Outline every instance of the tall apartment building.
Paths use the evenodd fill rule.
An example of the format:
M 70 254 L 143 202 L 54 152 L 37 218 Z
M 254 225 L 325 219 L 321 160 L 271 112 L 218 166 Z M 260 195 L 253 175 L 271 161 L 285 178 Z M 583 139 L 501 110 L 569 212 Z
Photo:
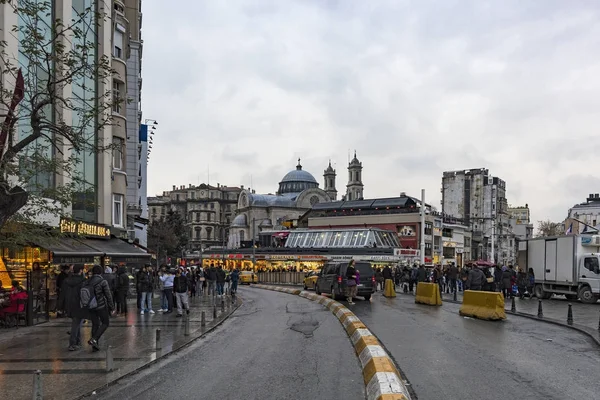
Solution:
M 494 243 L 494 261 L 500 263 L 515 263 L 515 250 L 514 235 L 510 224 L 506 196 L 506 183 L 501 179 L 490 175 L 487 168 L 443 172 L 442 180 L 442 214 L 462 219 L 472 232 L 472 254 L 474 258 L 492 259 L 492 240 Z
M 76 29 L 85 32 L 85 36 L 59 38 L 50 42 L 64 44 L 68 50 L 73 45 L 85 46 L 93 41 L 93 54 L 89 55 L 97 59 L 105 58 L 111 60 L 115 73 L 113 80 L 103 80 L 91 70 L 86 76 L 78 75 L 58 89 L 60 94 L 83 109 L 87 107 L 92 111 L 94 99 L 102 98 L 103 93 L 113 93 L 112 124 L 97 126 L 100 116 L 86 123 L 82 112 L 78 113 L 56 101 L 49 109 L 64 123 L 84 130 L 90 142 L 115 145 L 115 151 L 92 152 L 88 149 L 78 154 L 78 162 L 73 165 L 74 171 L 83 181 L 76 189 L 71 207 L 64 212 L 77 220 L 109 226 L 113 235 L 126 236 L 126 211 L 127 172 L 125 165 L 128 150 L 125 144 L 128 136 L 128 120 L 126 111 L 127 77 L 127 59 L 129 52 L 131 27 L 124 11 L 131 7 L 139 9 L 139 0 L 116 0 L 109 2 L 93 0 L 86 1 L 60 0 L 19 1 L 0 5 L 0 41 L 5 43 L 4 49 L 10 58 L 18 61 L 18 65 L 24 70 L 30 86 L 25 88 L 25 98 L 22 104 L 26 104 L 28 97 L 32 95 L 31 85 L 37 78 L 40 85 L 55 72 L 44 69 L 45 60 L 33 59 L 34 53 L 21 51 L 23 47 L 19 35 L 12 31 L 14 26 L 25 26 L 26 18 L 38 20 L 40 33 L 46 35 L 45 39 L 52 39 L 53 32 L 50 28 L 55 20 L 75 21 Z M 48 187 L 61 187 L 71 183 L 71 177 L 61 174 L 40 174 L 34 180 Z M 15 14 L 13 6 L 25 6 L 29 4 L 47 5 L 47 9 L 39 12 L 37 17 Z M 24 120 L 20 120 L 14 140 L 24 137 L 31 129 Z M 47 138 L 40 138 L 26 149 L 23 160 L 27 161 L 29 150 L 39 146 L 51 147 Z M 48 158 L 60 157 L 73 151 L 66 142 L 60 151 L 48 152 Z M 8 89 L 15 86 L 10 74 L 2 74 L 1 78 Z M 55 52 L 52 44 L 43 50 Z M 96 13 L 105 16 L 96 20 Z M 36 68 L 35 75 L 27 68 Z M 138 14 L 136 21 L 141 20 Z M 85 11 L 89 7 L 92 12 Z M 47 222 L 53 224 L 59 221 Z
M 521 240 L 525 240 L 533 237 L 533 230 L 534 228 L 530 221 L 530 210 L 527 203 L 525 206 L 509 207 L 508 210 L 512 231 L 516 239 Z
M 197 186 L 191 185 L 185 186 L 173 186 L 172 190 L 163 192 L 161 196 L 148 198 L 149 215 L 150 223 L 165 217 L 170 210 L 180 213 L 183 217 L 188 232 L 189 244 L 189 250 L 197 250 L 204 249 L 214 246 L 226 246 L 229 234 L 229 227 L 236 212 L 238 199 L 243 188 L 235 187 L 230 187 L 218 184 L 214 186 L 203 184 Z
M 115 25 L 113 36 L 113 66 L 125 67 L 125 76 L 121 75 L 114 83 L 115 94 L 122 96 L 125 100 L 120 108 L 125 111 L 126 127 L 126 139 L 120 143 L 126 150 L 123 160 L 126 177 L 126 189 L 125 194 L 126 206 L 126 227 L 129 238 L 138 240 L 143 245 L 147 245 L 147 208 L 146 175 L 148 127 L 142 123 L 141 99 L 142 79 L 141 75 L 143 43 L 141 37 L 142 16 L 141 9 L 141 0 L 113 0 L 113 9 Z

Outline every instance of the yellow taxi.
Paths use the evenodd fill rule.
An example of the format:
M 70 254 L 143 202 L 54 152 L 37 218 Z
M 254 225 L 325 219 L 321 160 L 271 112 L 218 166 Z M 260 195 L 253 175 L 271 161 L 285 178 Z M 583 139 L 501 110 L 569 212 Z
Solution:
M 304 290 L 312 289 L 314 290 L 315 288 L 317 279 L 320 272 L 320 270 L 314 270 L 316 271 L 312 271 L 307 274 L 304 280 Z
M 240 284 L 245 284 L 258 283 L 258 277 L 254 272 L 250 271 L 241 271 L 240 274 L 239 280 Z

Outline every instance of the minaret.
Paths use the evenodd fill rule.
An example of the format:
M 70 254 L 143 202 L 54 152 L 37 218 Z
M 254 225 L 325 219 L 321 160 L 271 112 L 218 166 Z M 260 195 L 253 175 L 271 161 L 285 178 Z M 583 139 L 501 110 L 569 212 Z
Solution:
M 324 172 L 324 190 L 329 196 L 332 201 L 335 201 L 337 198 L 337 192 L 335 184 L 336 176 L 336 172 L 334 168 L 333 170 L 331 163 L 331 159 L 327 168 Z
M 347 186 L 347 190 L 345 200 L 347 201 L 363 199 L 363 193 L 362 172 L 362 163 L 357 159 L 356 150 L 354 153 L 354 158 L 350 162 L 348 167 L 349 175 L 349 180 Z

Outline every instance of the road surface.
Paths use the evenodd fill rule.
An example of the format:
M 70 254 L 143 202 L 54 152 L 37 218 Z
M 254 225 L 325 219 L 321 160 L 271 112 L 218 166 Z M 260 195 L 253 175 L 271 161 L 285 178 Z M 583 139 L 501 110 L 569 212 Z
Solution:
M 320 305 L 297 296 L 264 290 L 243 288 L 238 292 L 244 304 L 215 331 L 200 339 L 191 346 L 142 372 L 118 383 L 98 396 L 103 399 L 151 399 L 192 398 L 209 400 L 244 399 L 364 399 L 365 391 L 360 365 L 351 343 L 341 325 L 334 315 Z
M 400 295 L 392 300 L 376 294 L 370 302 L 358 300 L 356 306 L 349 306 L 356 314 L 380 339 L 397 362 L 419 398 L 424 399 L 454 398 L 463 400 L 550 399 L 594 399 L 600 392 L 600 380 L 596 379 L 600 365 L 600 350 L 589 338 L 569 329 L 519 317 L 510 316 L 505 322 L 490 322 L 460 317 L 458 313 L 459 305 L 445 303 L 442 308 L 414 304 L 414 297 Z

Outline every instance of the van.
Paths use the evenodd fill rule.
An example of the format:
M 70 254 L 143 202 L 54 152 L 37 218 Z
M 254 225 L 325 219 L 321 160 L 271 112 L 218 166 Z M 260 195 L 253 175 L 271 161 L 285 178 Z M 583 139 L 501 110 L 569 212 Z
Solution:
M 315 290 L 317 294 L 325 293 L 329 293 L 332 299 L 345 298 L 346 286 L 346 274 L 348 263 L 344 262 L 328 262 L 321 270 L 316 281 Z M 357 296 L 364 297 L 368 302 L 375 291 L 375 275 L 372 267 L 369 262 L 355 262 L 355 268 L 359 271 L 360 279 L 357 289 Z

